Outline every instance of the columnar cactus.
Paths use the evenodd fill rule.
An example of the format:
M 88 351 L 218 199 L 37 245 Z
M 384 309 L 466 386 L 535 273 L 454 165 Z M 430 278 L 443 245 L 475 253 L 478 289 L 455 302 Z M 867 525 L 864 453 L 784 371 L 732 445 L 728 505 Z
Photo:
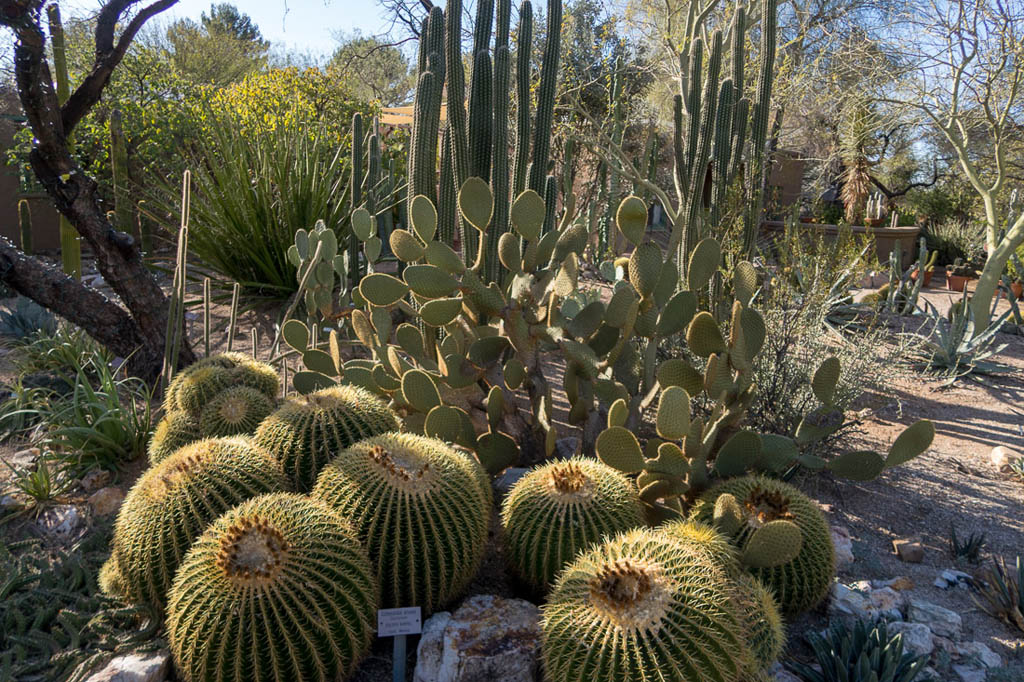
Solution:
M 744 637 L 747 625 L 734 604 L 733 584 L 727 573 L 713 563 L 705 553 L 651 530 L 636 530 L 622 534 L 582 554 L 562 572 L 542 613 L 542 650 L 545 678 L 551 682 L 625 681 L 655 679 L 671 682 L 720 682 L 740 680 L 755 666 Z
M 184 447 L 146 472 L 128 493 L 116 520 L 112 545 L 117 564 L 121 570 L 126 596 L 132 601 L 145 602 L 162 609 L 177 566 L 192 543 L 214 519 L 234 505 L 260 494 L 288 489 L 288 484 L 277 463 L 268 454 L 252 446 L 246 438 L 230 438 L 201 440 Z
M 509 560 L 516 573 L 537 591 L 544 591 L 563 567 L 574 559 L 577 554 L 602 538 L 645 525 L 642 510 L 635 487 L 622 474 L 593 459 L 574 458 L 566 461 L 556 461 L 532 470 L 513 487 L 504 500 L 501 514 Z
M 834 551 L 827 522 L 816 503 L 791 485 L 763 476 L 747 476 L 726 481 L 714 487 L 701 496 L 692 511 L 693 518 L 706 523 L 713 523 L 733 540 L 740 551 L 743 561 L 755 576 L 774 592 L 782 609 L 788 613 L 797 613 L 814 607 L 826 596 L 834 574 Z M 799 529 L 796 554 L 784 562 L 779 562 L 779 556 L 788 557 L 792 554 L 789 544 L 777 538 L 786 536 L 781 533 L 770 535 L 765 531 L 793 527 Z
M 456 597 L 475 575 L 487 541 L 492 493 L 478 463 L 472 457 L 437 440 L 411 434 L 390 433 L 363 440 L 343 451 L 322 471 L 311 496 L 324 501 L 351 522 L 368 551 L 382 590 L 381 601 L 384 607 L 420 606 L 428 614 Z
M 336 386 L 310 394 L 289 399 L 276 411 L 267 417 L 256 430 L 254 442 L 276 459 L 297 490 L 306 492 L 312 488 L 321 470 L 333 457 L 356 442 L 369 437 L 398 429 L 400 425 L 393 412 L 378 398 L 365 390 L 349 386 Z
M 374 628 L 377 591 L 370 564 L 361 545 L 345 521 L 321 503 L 297 495 L 281 493 L 261 496 L 235 507 L 216 520 L 197 541 L 183 561 L 169 594 L 167 628 L 175 665 L 185 682 L 244 680 L 266 681 L 303 680 L 326 682 L 347 679 L 370 648 Z

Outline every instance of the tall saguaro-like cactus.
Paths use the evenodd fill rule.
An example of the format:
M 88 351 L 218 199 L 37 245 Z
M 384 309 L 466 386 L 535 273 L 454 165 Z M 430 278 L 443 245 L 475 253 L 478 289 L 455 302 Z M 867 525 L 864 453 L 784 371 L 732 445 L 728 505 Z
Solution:
M 71 88 L 67 62 L 65 37 L 58 5 L 54 3 L 47 6 L 47 13 L 51 38 L 54 72 L 58 102 L 62 105 L 69 99 Z M 79 280 L 82 273 L 81 250 L 81 237 L 64 215 L 60 215 L 59 228 L 63 269 L 65 273 Z M 71 141 L 67 140 L 70 148 Z
M 481 0 L 477 5 L 470 69 L 471 78 L 467 97 L 462 49 L 462 0 L 449 0 L 445 12 L 435 5 L 424 23 L 419 54 L 420 73 L 415 96 L 413 131 L 409 157 L 410 183 L 409 201 L 418 194 L 436 200 L 440 241 L 454 247 L 458 230 L 464 264 L 471 265 L 482 259 L 481 275 L 486 282 L 495 281 L 502 271 L 497 256 L 499 238 L 509 230 L 510 203 L 528 186 L 543 196 L 547 188 L 551 136 L 560 52 L 561 0 L 547 0 L 548 29 L 535 106 L 532 101 L 530 48 L 533 34 L 533 10 L 529 0 L 522 2 L 516 45 L 514 83 L 510 42 L 511 0 Z M 480 244 L 481 234 L 458 217 L 457 192 L 470 177 L 479 177 L 489 184 L 495 197 L 491 227 Z M 442 90 L 447 92 L 447 120 L 439 152 L 437 143 Z M 509 128 L 509 108 L 514 96 L 516 110 L 514 130 Z M 440 166 L 440 188 L 435 190 L 436 170 Z
M 776 0 L 761 0 L 761 39 L 759 51 L 759 73 L 752 100 L 744 94 L 744 65 L 746 54 L 747 14 L 744 5 L 737 5 L 729 31 L 731 74 L 720 81 L 725 48 L 722 31 L 713 33 L 707 46 L 702 38 L 693 39 L 688 52 L 681 56 L 680 63 L 685 70 L 680 93 L 675 96 L 675 181 L 680 203 L 673 242 L 677 248 L 676 259 L 684 274 L 693 248 L 703 237 L 719 237 L 718 230 L 727 189 L 735 182 L 742 166 L 746 168 L 743 187 L 745 202 L 743 243 L 745 255 L 752 251 L 763 205 L 763 191 L 767 168 L 766 147 L 774 70 L 776 35 Z

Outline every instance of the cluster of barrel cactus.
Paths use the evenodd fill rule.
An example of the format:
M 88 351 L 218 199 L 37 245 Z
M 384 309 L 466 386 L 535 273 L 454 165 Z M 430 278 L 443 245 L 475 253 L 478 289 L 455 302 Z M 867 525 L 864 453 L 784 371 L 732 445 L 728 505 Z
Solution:
M 257 425 L 275 409 L 279 380 L 276 371 L 269 365 L 237 352 L 229 352 L 205 357 L 174 376 L 165 393 L 164 414 L 149 445 L 150 464 L 157 464 L 183 446 L 199 439 L 247 434 L 253 433 Z

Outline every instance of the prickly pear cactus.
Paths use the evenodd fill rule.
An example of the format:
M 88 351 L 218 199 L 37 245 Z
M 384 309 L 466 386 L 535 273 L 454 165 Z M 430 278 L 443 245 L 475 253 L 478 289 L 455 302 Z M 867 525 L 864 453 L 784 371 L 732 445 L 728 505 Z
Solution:
M 305 395 L 291 398 L 262 422 L 255 432 L 254 443 L 274 457 L 298 491 L 307 491 L 312 488 L 321 469 L 337 454 L 359 440 L 398 429 L 400 425 L 393 412 L 377 397 L 363 389 L 350 386 L 336 386 Z
M 281 493 L 257 497 L 229 510 L 202 534 L 183 560 L 168 597 L 167 630 L 176 667 L 186 682 L 214 680 L 346 680 L 371 647 L 377 604 L 377 589 L 366 553 L 346 522 L 323 504 L 298 495 Z
M 775 593 L 783 612 L 798 613 L 814 607 L 826 596 L 834 574 L 834 551 L 827 522 L 816 503 L 790 484 L 759 475 L 730 479 L 708 490 L 697 502 L 692 511 L 693 518 L 706 523 L 713 523 L 729 535 L 740 551 L 741 559 L 754 575 Z
M 383 608 L 419 606 L 428 614 L 458 596 L 477 571 L 487 540 L 492 501 L 490 487 L 476 460 L 438 440 L 412 434 L 391 433 L 363 440 L 343 451 L 322 471 L 311 496 L 324 501 L 351 522 L 368 551 L 382 590 L 381 601 Z
M 162 609 L 176 569 L 191 544 L 215 518 L 233 506 L 256 495 L 288 489 L 289 485 L 275 460 L 243 437 L 199 440 L 181 449 L 146 472 L 128 493 L 116 520 L 112 548 L 122 575 L 126 596 L 132 601 L 143 601 Z
M 594 459 L 575 458 L 555 462 L 533 469 L 510 490 L 503 503 L 501 514 L 509 560 L 516 573 L 537 591 L 545 591 L 561 569 L 581 551 L 602 538 L 645 525 L 642 508 L 634 486 L 622 474 Z
M 724 570 L 710 561 L 707 554 L 652 530 L 634 530 L 608 540 L 583 553 L 562 572 L 542 613 L 542 654 L 546 680 L 552 682 L 627 681 L 654 679 L 670 682 L 739 682 L 754 665 L 745 637 L 746 623 L 735 607 L 733 582 Z

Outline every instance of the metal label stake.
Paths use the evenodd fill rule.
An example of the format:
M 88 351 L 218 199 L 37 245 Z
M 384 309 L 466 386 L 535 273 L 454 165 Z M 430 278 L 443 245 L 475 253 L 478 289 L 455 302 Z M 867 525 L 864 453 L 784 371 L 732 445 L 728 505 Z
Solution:
M 378 637 L 394 637 L 393 648 L 393 682 L 405 682 L 406 646 L 406 639 L 407 635 L 421 634 L 422 627 L 420 606 L 378 610 L 377 627 Z

